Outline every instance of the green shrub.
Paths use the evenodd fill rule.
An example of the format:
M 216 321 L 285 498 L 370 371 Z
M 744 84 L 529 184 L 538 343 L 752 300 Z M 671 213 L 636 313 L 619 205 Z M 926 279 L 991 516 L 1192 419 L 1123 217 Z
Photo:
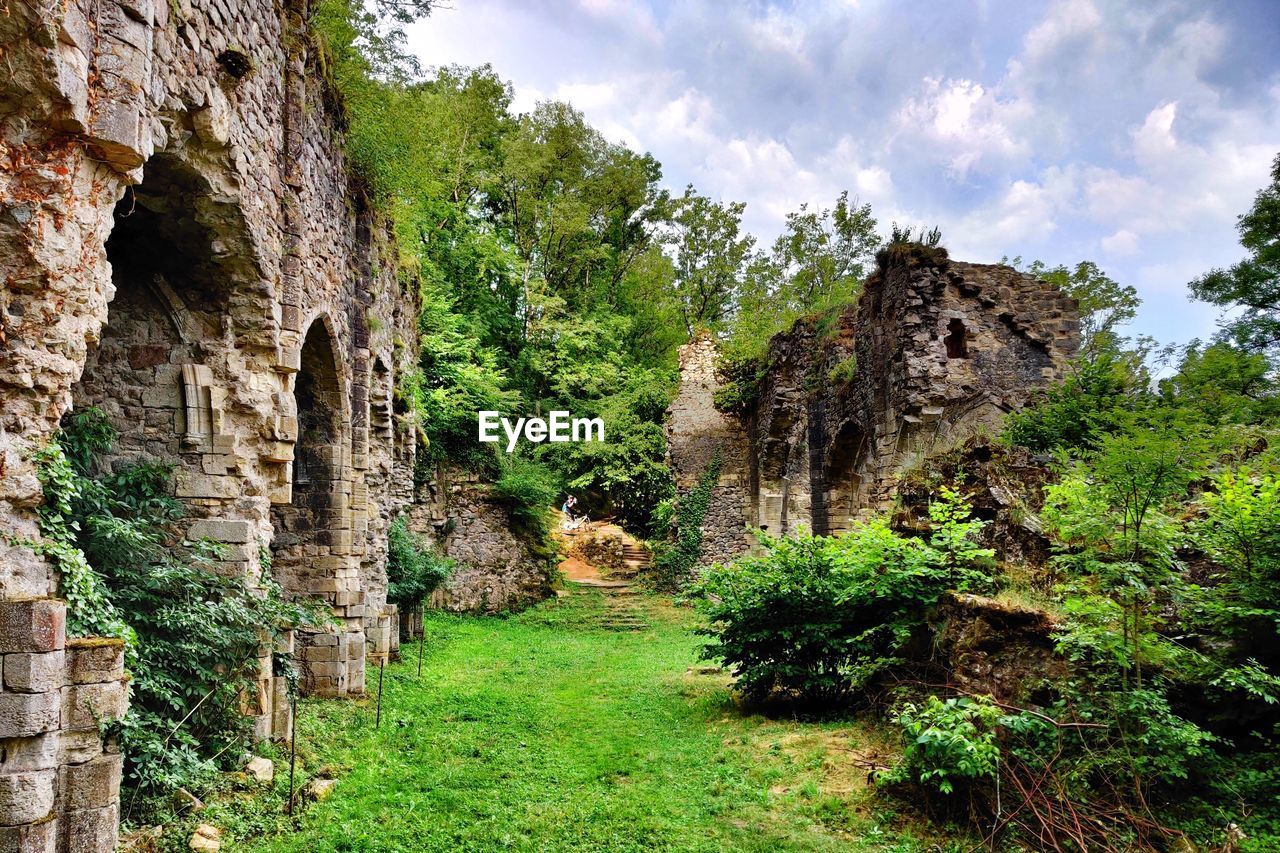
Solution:
M 777 696 L 830 705 L 844 701 L 850 694 L 890 667 L 903 663 L 907 644 L 925 628 L 925 613 L 948 588 L 983 589 L 989 584 L 989 574 L 981 569 L 991 552 L 959 545 L 956 537 L 971 536 L 981 523 L 959 521 L 968 511 L 953 493 L 939 501 L 947 507 L 931 541 L 897 535 L 883 519 L 859 525 L 835 538 L 801 535 L 776 539 L 760 535 L 767 553 L 710 568 L 695 589 L 711 626 L 705 633 L 714 639 L 705 647 L 704 656 L 724 660 L 734 671 L 739 689 L 753 701 Z
M 388 536 L 388 552 L 387 573 L 388 585 L 387 600 L 400 606 L 402 612 L 419 606 L 452 572 L 456 566 L 455 562 L 439 555 L 419 535 L 408 529 L 406 517 L 400 516 L 390 526 Z
M 514 525 L 525 534 L 544 539 L 549 530 L 549 516 L 560 490 L 560 485 L 554 473 L 541 464 L 513 455 L 501 453 L 496 456 L 499 475 L 493 487 L 493 493 L 504 505 Z
M 946 796 L 977 781 L 993 778 L 998 772 L 1000 753 L 996 732 L 1004 716 L 988 696 L 940 698 L 930 695 L 923 704 L 906 703 L 894 719 L 902 732 L 904 752 L 901 764 L 881 777 L 884 782 L 912 782 L 931 787 Z
M 46 502 L 42 514 L 42 533 L 54 544 L 69 606 L 68 631 L 77 635 L 102 634 L 125 637 L 131 691 L 130 710 L 117 729 L 126 761 L 126 783 L 137 790 L 146 804 L 134 817 L 165 806 L 167 793 L 180 786 L 199 791 L 220 764 L 236 761 L 252 741 L 252 719 L 243 713 L 242 696 L 256 692 L 260 654 L 279 634 L 293 626 L 316 623 L 324 618 L 315 609 L 285 602 L 266 568 L 255 578 L 226 577 L 213 569 L 221 548 L 215 542 L 182 542 L 175 524 L 182 516 L 182 506 L 171 496 L 172 470 L 167 464 L 139 463 L 104 471 L 97 460 L 110 449 L 116 434 L 100 411 L 90 409 L 67 418 L 59 437 L 37 457 Z

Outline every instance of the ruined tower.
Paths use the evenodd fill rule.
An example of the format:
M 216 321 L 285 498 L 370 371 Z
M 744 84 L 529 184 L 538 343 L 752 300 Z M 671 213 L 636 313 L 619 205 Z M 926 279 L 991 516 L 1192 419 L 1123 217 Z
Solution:
M 951 262 L 944 251 L 910 244 L 885 249 L 859 300 L 825 322 L 802 320 L 770 341 L 762 377 L 732 421 L 711 403 L 721 380 L 714 373 L 714 343 L 708 339 L 694 341 L 682 350 L 680 389 L 669 418 L 669 455 L 683 491 L 713 447 L 723 447 L 742 463 L 722 469 L 717 512 L 708 514 L 704 524 L 705 561 L 726 559 L 746 549 L 744 532 L 757 526 L 777 535 L 803 527 L 820 534 L 841 533 L 857 516 L 888 507 L 896 478 L 934 451 L 981 431 L 998 432 L 1005 414 L 1022 407 L 1062 374 L 1079 346 L 1079 321 L 1076 303 L 1053 286 L 1005 266 Z

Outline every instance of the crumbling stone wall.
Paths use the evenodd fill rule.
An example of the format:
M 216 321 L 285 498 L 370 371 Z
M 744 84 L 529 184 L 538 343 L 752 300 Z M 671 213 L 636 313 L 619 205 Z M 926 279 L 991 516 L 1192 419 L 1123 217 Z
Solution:
M 706 339 L 695 342 L 682 362 L 681 387 L 668 422 L 669 455 L 684 486 L 712 443 L 746 448 L 746 454 L 728 463 L 721 479 L 735 487 L 718 491 L 719 509 L 704 521 L 704 540 L 719 543 L 716 560 L 745 552 L 744 528 L 761 527 L 773 533 L 791 533 L 802 526 L 820 534 L 840 533 L 859 515 L 889 507 L 898 479 L 931 454 L 983 431 L 997 432 L 1005 414 L 1022 406 L 1061 375 L 1078 348 L 1079 323 L 1075 302 L 1057 289 L 1009 267 L 950 261 L 943 250 L 897 245 L 884 251 L 859 300 L 826 322 L 803 321 L 771 340 L 764 377 L 735 423 L 709 405 L 720 379 L 714 375 L 714 344 Z
M 422 485 L 409 517 L 409 528 L 423 535 L 425 539 L 458 564 L 456 570 L 430 598 L 428 607 L 458 612 L 500 612 L 520 609 L 551 596 L 555 554 L 542 551 L 539 544 L 513 530 L 511 518 L 478 473 L 458 471 L 442 465 L 432 480 Z
M 676 483 L 678 500 L 697 484 L 717 456 L 720 460 L 720 470 L 703 524 L 703 535 L 700 564 L 705 565 L 735 557 L 749 546 L 746 505 L 748 491 L 747 440 L 741 428 L 733 419 L 717 410 L 714 403 L 714 393 L 719 385 L 716 373 L 717 349 L 714 338 L 704 332 L 679 349 L 680 383 L 677 395 L 668 409 L 666 419 L 667 461 Z
M 413 357 L 415 306 L 398 284 L 386 225 L 366 205 L 343 159 L 338 106 L 305 28 L 306 0 L 42 0 L 9 4 L 0 18 L 0 201 L 0 531 L 0 617 L 21 606 L 37 606 L 64 624 L 56 571 L 20 541 L 37 537 L 36 509 L 42 498 L 29 451 L 52 437 L 64 412 L 91 405 L 102 407 L 121 434 L 117 458 L 158 457 L 176 464 L 176 492 L 191 517 L 190 533 L 226 543 L 224 569 L 260 581 L 268 570 L 294 595 L 317 595 L 330 604 L 341 626 L 293 637 L 307 688 L 322 694 L 362 693 L 366 655 L 389 654 L 394 613 L 385 603 L 385 531 L 389 519 L 409 502 L 402 470 L 416 452 L 413 428 L 386 428 L 389 389 Z M 89 851 L 114 848 L 114 831 L 92 829 L 88 812 L 111 824 L 119 774 L 95 758 L 77 706 L 34 696 L 86 693 L 73 674 L 57 691 L 11 687 L 6 665 L 0 717 L 0 827 L 14 849 Z M 261 736 L 284 736 L 290 723 L 281 703 L 283 683 L 264 648 L 258 696 L 248 698 Z M 43 623 L 0 634 L 4 662 L 29 654 Z M 39 652 L 74 658 L 75 639 Z M 91 777 L 99 787 L 90 798 L 77 780 Z M 38 759 L 24 742 L 42 738 Z

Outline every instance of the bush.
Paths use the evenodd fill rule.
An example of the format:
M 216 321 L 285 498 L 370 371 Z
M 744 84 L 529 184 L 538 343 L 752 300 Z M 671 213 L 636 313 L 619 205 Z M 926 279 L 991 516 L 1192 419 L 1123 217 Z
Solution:
M 971 783 L 995 777 L 999 767 L 1000 749 L 997 739 L 997 729 L 1004 718 L 1000 710 L 987 696 L 954 697 L 944 700 L 929 695 L 923 705 L 905 704 L 894 720 L 902 729 L 904 753 L 901 763 L 882 777 L 884 782 L 912 782 L 928 786 L 945 795 L 952 794 L 958 786 L 966 787 Z
M 527 535 L 544 538 L 549 531 L 548 518 L 560 490 L 560 485 L 554 473 L 541 464 L 513 455 L 498 453 L 497 460 L 499 475 L 493 487 L 493 492 L 503 503 L 514 525 Z
M 404 516 L 399 516 L 389 528 L 387 573 L 388 583 L 387 601 L 397 604 L 403 611 L 418 607 L 452 572 L 456 566 L 455 562 L 439 555 L 415 533 L 409 530 Z
M 704 649 L 705 657 L 721 659 L 732 667 L 742 692 L 753 701 L 778 696 L 827 705 L 837 704 L 885 670 L 903 662 L 906 645 L 925 628 L 925 614 L 947 588 L 982 589 L 988 584 L 988 575 L 977 567 L 990 558 L 990 551 L 960 547 L 957 540 L 973 535 L 982 523 L 959 521 L 963 505 L 952 492 L 930 541 L 899 536 L 882 519 L 859 525 L 835 538 L 801 535 L 776 539 L 761 534 L 765 555 L 744 557 L 729 566 L 717 565 L 708 570 L 695 588 L 711 627 L 703 633 L 714 638 Z
M 242 698 L 256 691 L 260 654 L 284 629 L 323 620 L 316 610 L 284 601 L 263 560 L 258 578 L 225 577 L 212 569 L 221 547 L 214 542 L 182 542 L 174 524 L 182 515 L 182 506 L 171 496 L 172 470 L 166 465 L 145 462 L 103 471 L 97 460 L 110 449 L 116 434 L 100 411 L 91 409 L 68 417 L 58 438 L 36 457 L 46 498 L 41 529 L 63 573 L 70 633 L 124 636 L 131 681 L 131 706 L 117 733 L 126 758 L 126 780 L 154 807 L 163 809 L 168 792 L 180 786 L 198 790 L 223 760 L 236 761 L 252 741 L 252 719 L 243 713 Z

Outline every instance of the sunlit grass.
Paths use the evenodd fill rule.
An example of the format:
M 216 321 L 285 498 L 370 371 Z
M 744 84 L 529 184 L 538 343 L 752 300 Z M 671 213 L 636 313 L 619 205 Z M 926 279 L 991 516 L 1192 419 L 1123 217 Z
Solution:
M 301 777 L 318 771 L 340 780 L 331 798 L 308 807 L 295 833 L 280 832 L 289 822 L 254 812 L 256 807 L 279 814 L 288 755 L 281 755 L 275 798 L 264 802 L 242 799 L 209 808 L 200 818 L 222 825 L 238 849 L 261 851 L 578 850 L 912 850 L 926 847 L 868 791 L 861 757 L 886 757 L 891 748 L 876 731 L 857 723 L 805 723 L 743 714 L 733 700 L 726 675 L 698 660 L 692 613 L 661 599 L 635 596 L 620 604 L 650 625 L 643 631 L 612 631 L 600 626 L 617 603 L 592 593 L 577 593 L 511 618 L 429 615 L 422 675 L 417 676 L 416 643 L 406 645 L 404 660 L 386 669 L 381 730 L 374 730 L 374 702 L 307 701 L 301 708 Z M 369 679 L 371 693 L 378 683 L 375 669 Z

